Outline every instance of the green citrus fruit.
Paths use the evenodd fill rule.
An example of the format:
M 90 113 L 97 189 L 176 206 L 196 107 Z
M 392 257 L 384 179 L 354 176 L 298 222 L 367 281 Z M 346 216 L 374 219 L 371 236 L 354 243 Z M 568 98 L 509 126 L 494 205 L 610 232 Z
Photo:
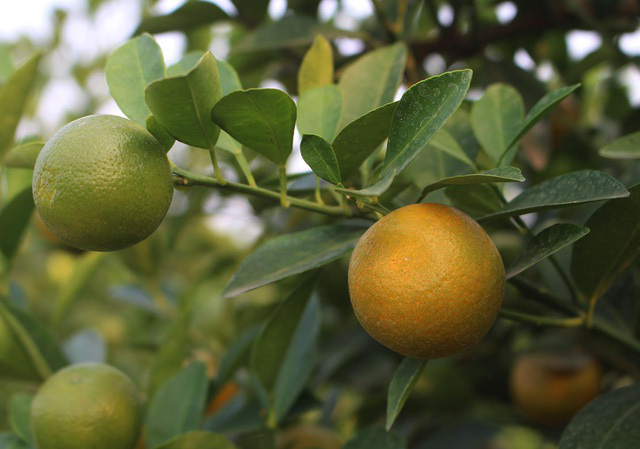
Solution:
M 150 235 L 161 223 L 170 205 L 173 193 L 172 178 L 168 160 L 158 141 L 142 127 L 132 121 L 119 117 L 107 115 L 94 115 L 75 120 L 64 127 L 49 140 L 39 155 L 34 169 L 33 192 L 36 208 L 45 225 L 65 243 L 81 249 L 100 251 L 110 251 L 125 248 L 141 241 Z
M 515 404 L 531 421 L 549 427 L 560 427 L 568 423 L 575 414 L 589 402 L 597 397 L 600 392 L 602 379 L 602 371 L 599 363 L 589 355 L 572 353 L 562 354 L 540 353 L 531 353 L 522 356 L 517 359 L 511 371 L 510 382 L 511 395 Z
M 31 411 L 31 426 L 37 449 L 132 449 L 136 446 L 141 426 L 141 409 L 138 392 L 135 386 L 125 374 L 110 366 L 96 363 L 85 363 L 70 366 L 55 373 L 40 388 L 33 401 Z
M 504 267 L 497 249 L 485 231 L 471 218 L 454 208 L 438 204 L 415 204 L 395 210 L 370 227 L 357 243 L 350 260 L 348 279 L 351 300 L 356 316 L 366 331 L 382 344 L 399 353 L 410 357 L 430 359 L 449 356 L 477 343 L 488 332 L 495 320 L 503 298 L 505 283 Z

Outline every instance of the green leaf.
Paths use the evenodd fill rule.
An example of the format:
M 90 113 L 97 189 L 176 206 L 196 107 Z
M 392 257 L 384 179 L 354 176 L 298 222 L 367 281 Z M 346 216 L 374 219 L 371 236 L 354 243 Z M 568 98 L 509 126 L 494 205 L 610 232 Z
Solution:
M 17 437 L 13 435 L 9 434 L 0 434 L 0 449 L 31 449 L 31 446 Z
M 622 137 L 606 145 L 599 150 L 599 154 L 603 157 L 614 159 L 636 159 L 640 158 L 640 132 L 636 132 Z
M 200 362 L 194 362 L 163 384 L 152 399 L 149 405 L 145 422 L 147 447 L 151 449 L 155 448 L 174 437 L 191 430 L 197 430 L 202 422 L 205 407 L 207 388 L 206 366 Z
M 466 95 L 472 76 L 470 69 L 448 72 L 427 79 L 415 84 L 404 93 L 396 109 L 392 120 L 387 147 L 387 151 L 382 168 L 382 175 L 394 171 L 398 174 L 429 142 L 459 106 Z
M 268 11 L 269 0 L 232 0 L 239 14 L 239 17 L 244 21 L 254 25 L 262 22 Z
M 236 447 L 223 435 L 213 433 L 205 431 L 191 431 L 178 436 L 165 443 L 158 446 L 158 449 L 235 449 Z
M 231 64 L 223 60 L 217 59 L 218 67 L 220 76 L 222 91 L 223 96 L 227 95 L 232 92 L 242 90 L 242 85 L 238 75 L 236 71 Z
M 606 292 L 619 276 L 635 262 L 640 254 L 640 183 L 628 189 L 631 194 L 628 198 L 608 201 L 594 213 L 587 221 L 585 225 L 591 230 L 590 234 L 583 239 L 574 246 L 571 265 L 571 270 L 575 281 L 579 289 L 587 298 L 596 299 Z
M 167 15 L 151 17 L 147 18 L 140 23 L 134 34 L 137 35 L 143 33 L 157 34 L 172 31 L 188 31 L 211 24 L 215 22 L 229 19 L 229 17 L 224 11 L 214 4 L 206 1 L 195 0 L 186 2 L 179 8 Z
M 0 211 L 0 228 L 2 231 L 0 234 L 0 256 L 3 256 L 7 262 L 11 262 L 13 258 L 16 254 L 21 244 L 23 235 L 28 225 L 34 209 L 34 203 L 31 188 L 27 188 L 10 200 Z
M 55 297 L 53 315 L 53 320 L 57 322 L 61 321 L 67 314 L 72 305 L 78 300 L 81 294 L 93 278 L 99 267 L 102 260 L 106 258 L 106 253 L 98 252 L 89 252 L 79 257 L 74 267 L 69 280 L 60 286 Z
M 150 111 L 145 102 L 145 88 L 151 82 L 164 77 L 166 72 L 162 50 L 153 37 L 145 34 L 130 40 L 116 50 L 108 57 L 105 69 L 105 73 L 110 92 L 121 110 L 132 120 L 144 126 L 147 121 Z
M 431 140 L 428 145 L 432 146 L 436 149 L 444 152 L 458 160 L 464 163 L 473 170 L 477 170 L 475 163 L 471 160 L 456 140 L 445 128 L 441 128 L 434 136 Z
M 3 163 L 6 167 L 30 169 L 34 168 L 36 160 L 41 150 L 46 142 L 36 141 L 26 143 L 20 144 L 10 149 L 4 158 Z
M 474 103 L 471 112 L 471 121 L 474 133 L 490 158 L 496 163 L 500 160 L 502 155 L 508 148 L 522 127 L 525 113 L 523 100 L 518 91 L 509 85 L 498 83 L 489 86 L 482 97 Z
M 220 360 L 215 381 L 216 386 L 219 388 L 231 379 L 235 372 L 247 355 L 262 327 L 260 326 L 254 326 L 245 331 L 233 340 Z
M 206 52 L 195 50 L 196 51 L 191 51 L 183 55 L 179 61 L 172 65 L 167 68 L 167 76 L 171 77 L 182 76 L 186 74 L 194 68 L 202 57 Z M 220 72 L 220 61 L 216 58 L 218 64 L 218 68 Z M 222 78 L 221 74 L 219 78 Z
M 559 444 L 559 449 L 636 449 L 640 440 L 640 385 L 631 385 L 610 392 L 597 398 L 589 404 L 576 415 L 564 431 Z
M 223 296 L 229 298 L 282 279 L 311 270 L 337 259 L 352 250 L 359 238 L 366 229 L 359 223 L 344 222 L 345 223 L 317 227 L 301 232 L 280 236 L 270 240 L 258 248 L 243 261 L 225 289 Z
M 479 173 L 458 175 L 446 178 L 431 184 L 424 188 L 420 197 L 417 202 L 421 201 L 430 193 L 436 190 L 452 185 L 482 184 L 486 183 L 509 182 L 523 182 L 525 179 L 518 168 L 509 166 L 504 166 L 488 171 Z
M 28 393 L 16 393 L 11 396 L 9 407 L 9 421 L 13 432 L 30 445 L 34 446 L 30 423 L 30 418 L 31 404 L 33 400 L 33 395 Z
M 621 183 L 607 173 L 593 170 L 581 170 L 555 177 L 531 187 L 523 192 L 496 212 L 482 217 L 482 219 L 505 217 L 519 215 L 551 209 L 610 199 L 628 197 L 629 193 Z
M 301 95 L 308 90 L 333 83 L 334 73 L 333 53 L 330 42 L 319 33 L 315 38 L 312 45 L 306 53 L 302 61 L 298 74 L 298 93 Z
M 400 412 L 404 406 L 412 390 L 424 369 L 427 361 L 422 359 L 417 359 L 405 357 L 396 371 L 389 386 L 387 405 L 386 430 L 389 430 L 392 426 Z
M 300 148 L 302 157 L 316 175 L 330 183 L 335 185 L 341 183 L 341 177 L 335 153 L 330 144 L 320 136 L 305 134 L 302 138 Z
M 299 98 L 298 103 L 298 128 L 301 134 L 315 134 L 323 138 L 328 141 L 332 141 L 336 134 L 343 110 L 343 102 L 341 90 L 336 85 L 327 85 L 305 91 Z
M 146 103 L 158 122 L 174 137 L 178 140 L 189 145 L 206 149 L 213 148 L 218 138 L 220 130 L 218 126 L 211 121 L 210 113 L 211 109 L 221 97 L 221 84 L 215 57 L 208 51 L 202 57 L 196 66 L 185 75 L 157 80 L 149 84 L 146 89 Z
M 388 190 L 393 182 L 396 173 L 394 172 L 389 173 L 383 177 L 374 184 L 366 188 L 357 190 L 353 189 L 337 188 L 335 190 L 340 193 L 350 196 L 361 197 L 378 197 Z
M 41 58 L 41 54 L 36 54 L 24 64 L 15 71 L 0 88 L 0 162 L 4 157 L 5 153 L 13 142 L 15 132 L 18 124 L 24 112 L 31 92 L 35 85 L 38 71 L 38 66 Z
M 288 94 L 278 89 L 250 89 L 229 94 L 216 103 L 211 112 L 212 119 L 224 130 L 239 142 L 253 149 L 277 164 L 285 164 L 288 157 L 292 150 L 294 129 L 296 118 L 296 105 Z
M 332 143 L 335 152 L 343 179 L 348 179 L 373 152 L 377 148 L 381 145 L 388 136 L 392 118 L 398 103 L 394 102 L 377 108 L 356 119 L 343 128 Z
M 366 54 L 347 67 L 339 81 L 339 86 L 343 94 L 345 107 L 342 122 L 343 126 L 373 110 L 392 101 L 401 83 L 406 62 L 407 50 L 403 43 L 396 44 L 378 49 Z
M 475 184 L 477 185 L 450 186 L 445 189 L 445 194 L 453 204 L 457 208 L 475 218 L 491 214 L 501 207 L 500 201 L 491 187 L 485 184 Z
M 358 431 L 350 440 L 349 439 L 342 449 L 406 449 L 406 444 L 400 436 L 394 433 L 386 431 L 384 428 L 378 427 L 372 427 Z
M 584 227 L 568 223 L 560 223 L 551 226 L 538 233 L 532 240 L 528 242 L 522 253 L 509 269 L 507 273 L 507 278 L 509 279 L 517 275 L 546 258 L 577 241 L 589 233 L 589 228 Z
M 263 388 L 269 393 L 269 421 L 274 424 L 282 419 L 304 386 L 312 370 L 315 344 L 319 330 L 319 307 L 317 301 L 310 301 L 315 282 L 307 278 L 289 297 L 279 304 L 256 340 L 251 354 L 251 369 Z
M 175 139 L 158 121 L 153 115 L 149 115 L 147 119 L 145 124 L 146 128 L 158 141 L 161 145 L 164 151 L 167 152 L 172 148 L 175 143 Z
M 12 74 L 14 70 L 14 65 L 11 56 L 9 48 L 5 45 L 0 45 L 0 84 Z

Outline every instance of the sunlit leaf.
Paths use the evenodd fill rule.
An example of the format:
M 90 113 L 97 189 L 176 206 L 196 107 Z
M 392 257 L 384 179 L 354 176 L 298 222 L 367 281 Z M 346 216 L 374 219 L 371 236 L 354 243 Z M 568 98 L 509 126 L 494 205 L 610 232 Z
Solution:
M 298 94 L 301 95 L 306 91 L 321 86 L 332 84 L 334 75 L 333 54 L 331 45 L 327 39 L 319 33 L 315 38 L 312 45 L 303 58 L 298 74 Z
M 299 97 L 298 104 L 298 121 L 297 125 L 301 134 L 315 134 L 330 142 L 335 137 L 342 114 L 343 110 L 343 102 L 341 90 L 336 85 L 328 85 L 307 90 Z

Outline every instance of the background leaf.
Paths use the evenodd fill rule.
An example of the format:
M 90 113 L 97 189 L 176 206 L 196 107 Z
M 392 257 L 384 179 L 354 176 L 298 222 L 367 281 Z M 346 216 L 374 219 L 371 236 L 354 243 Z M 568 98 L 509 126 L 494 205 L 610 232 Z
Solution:
M 474 132 L 478 140 L 492 160 L 497 163 L 508 148 L 522 126 L 525 114 L 524 105 L 522 98 L 516 89 L 509 85 L 498 83 L 489 86 L 482 97 L 474 103 L 471 112 L 471 121 Z
M 366 229 L 360 222 L 346 222 L 338 224 L 316 227 L 305 231 L 281 236 L 269 240 L 244 259 L 223 292 L 224 297 L 232 297 L 267 284 L 319 267 L 332 261 L 352 250 L 359 238 Z
M 176 437 L 158 447 L 158 449 L 232 449 L 236 448 L 225 436 L 204 431 L 191 431 Z
M 632 385 L 615 390 L 596 399 L 578 413 L 564 431 L 558 449 L 599 449 L 603 448 L 628 449 L 635 449 L 640 438 L 640 386 Z
M 388 135 L 393 114 L 397 106 L 397 102 L 393 102 L 377 108 L 356 119 L 352 122 L 348 124 L 339 132 L 332 145 L 335 151 L 340 171 L 344 179 L 350 177 L 360 166 L 384 141 Z
M 321 137 L 316 135 L 310 135 L 306 134 L 302 138 L 300 146 L 302 157 L 317 176 L 335 185 L 341 183 L 341 178 L 337 160 L 333 149 L 329 143 Z
M 296 108 L 295 104 L 289 95 L 279 89 L 249 89 L 231 93 L 222 98 L 215 106 L 211 112 L 214 121 L 224 130 L 239 142 L 258 152 L 277 164 L 284 164 L 292 150 L 294 129 L 296 120 Z
M 341 90 L 336 85 L 328 85 L 307 90 L 299 97 L 298 104 L 298 128 L 301 134 L 315 134 L 330 142 L 335 137 L 342 114 L 343 110 L 343 102 Z
M 381 48 L 366 54 L 347 67 L 344 71 L 339 81 L 339 86 L 342 91 L 344 99 L 344 114 L 342 120 L 342 126 L 383 105 L 392 102 L 401 82 L 406 62 L 407 50 L 403 43 L 399 43 Z
M 507 275 L 508 279 L 515 276 L 560 250 L 570 245 L 579 240 L 589 233 L 589 228 L 567 223 L 558 223 L 544 229 L 528 242 L 516 261 L 511 266 L 508 270 Z
M 30 417 L 31 405 L 34 395 L 27 393 L 14 393 L 11 397 L 9 405 L 9 418 L 12 429 L 20 438 L 32 446 L 34 445 L 30 422 Z
M 146 89 L 146 102 L 149 108 L 160 124 L 173 136 L 178 140 L 189 145 L 206 149 L 213 148 L 220 132 L 219 127 L 211 121 L 210 114 L 211 109 L 221 97 L 221 84 L 216 61 L 211 52 L 206 52 L 196 66 L 185 75 L 157 80 L 149 84 Z
M 434 135 L 459 106 L 466 95 L 471 79 L 472 73 L 469 69 L 443 73 L 415 84 L 405 92 L 396 109 L 392 120 L 386 154 L 382 169 L 381 176 L 393 170 L 398 174 L 429 142 Z
M 606 173 L 593 170 L 582 170 L 555 177 L 528 188 L 498 211 L 483 217 L 483 219 L 519 215 L 554 208 L 570 206 L 585 203 L 629 196 L 629 193 L 621 183 Z
M 622 137 L 604 146 L 599 150 L 599 154 L 604 157 L 615 159 L 635 159 L 640 158 L 640 132 L 636 132 Z
M 207 387 L 206 366 L 200 362 L 194 362 L 163 384 L 149 403 L 145 422 L 147 446 L 151 449 L 155 448 L 172 438 L 185 432 L 199 428 L 203 418 L 206 398 Z
M 111 95 L 125 115 L 145 127 L 150 111 L 145 102 L 145 88 L 150 82 L 165 77 L 166 71 L 162 50 L 154 38 L 147 34 L 145 34 L 128 41 L 112 53 L 107 60 L 105 68 L 105 74 Z
M 20 144 L 10 149 L 2 162 L 4 166 L 15 168 L 33 169 L 38 156 L 40 152 L 45 144 L 45 142 L 36 141 Z
M 0 211 L 0 228 L 2 231 L 0 234 L 0 256 L 4 257 L 6 261 L 11 262 L 18 250 L 22 241 L 22 237 L 28 225 L 34 209 L 34 203 L 31 188 L 27 188 L 10 200 Z
M 174 11 L 166 15 L 151 17 L 147 18 L 140 23 L 134 34 L 148 33 L 153 34 L 157 34 L 172 31 L 186 31 L 201 27 L 219 21 L 229 19 L 228 15 L 216 5 L 207 1 L 193 0 L 185 3 Z
M 424 198 L 429 193 L 441 188 L 451 185 L 462 185 L 507 182 L 521 182 L 525 180 L 518 168 L 508 166 L 504 166 L 488 171 L 480 173 L 466 174 L 449 177 L 436 182 L 425 187 L 418 202 Z
M 333 53 L 330 42 L 319 33 L 315 38 L 312 45 L 306 53 L 303 59 L 298 72 L 298 94 L 301 95 L 308 90 L 333 83 L 334 73 Z
M 462 162 L 475 171 L 477 171 L 476 165 L 468 156 L 456 140 L 445 128 L 441 128 L 434 136 L 429 143 L 429 145 L 449 155 Z
M 417 359 L 405 357 L 399 366 L 394 375 L 389 386 L 387 405 L 386 430 L 389 430 L 392 426 L 407 400 L 420 375 L 424 369 L 427 361 L 422 359 Z
M 617 278 L 637 260 L 640 254 L 640 183 L 629 189 L 630 194 L 629 198 L 610 200 L 594 212 L 585 224 L 592 232 L 574 246 L 571 265 L 571 270 L 575 281 L 581 292 L 588 298 L 596 299 L 607 291 Z
M 394 433 L 386 431 L 386 430 L 380 427 L 372 427 L 358 431 L 352 438 L 347 441 L 343 447 L 343 449 L 406 449 L 406 444 L 400 436 Z

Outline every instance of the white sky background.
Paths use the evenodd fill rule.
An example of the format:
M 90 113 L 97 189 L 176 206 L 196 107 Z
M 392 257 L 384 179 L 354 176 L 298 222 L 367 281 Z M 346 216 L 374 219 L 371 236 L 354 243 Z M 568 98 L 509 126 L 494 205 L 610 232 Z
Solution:
M 13 42 L 21 36 L 28 36 L 36 43 L 47 43 L 53 32 L 53 16 L 55 9 L 64 9 L 69 14 L 62 37 L 63 45 L 54 53 L 48 55 L 47 68 L 50 78 L 38 102 L 37 121 L 24 120 L 18 131 L 18 137 L 38 133 L 47 138 L 60 126 L 66 113 L 83 111 L 83 91 L 67 71 L 77 61 L 89 62 L 98 55 L 114 50 L 131 36 L 139 21 L 138 2 L 134 0 L 111 0 L 100 7 L 94 19 L 88 21 L 86 0 L 3 0 L 0 18 L 0 42 Z M 371 15 L 372 11 L 370 0 L 342 0 L 343 9 L 338 11 L 338 0 L 323 0 L 319 8 L 321 20 L 327 20 L 333 17 L 337 26 L 346 29 L 356 29 L 360 20 Z M 572 31 L 567 34 L 569 56 L 577 61 L 599 47 L 601 42 L 596 32 Z M 185 39 L 180 33 L 166 33 L 155 37 L 163 49 L 167 65 L 176 62 L 184 51 Z M 236 201 L 232 207 L 225 207 L 227 211 L 236 210 L 234 214 L 215 214 L 213 220 L 224 221 L 212 223 L 217 227 L 237 230 L 246 221 L 249 205 L 244 201 L 244 207 Z M 109 95 L 103 73 L 96 72 L 89 80 L 89 89 L 108 99 L 96 112 L 123 115 Z M 630 100 L 633 106 L 640 106 L 640 69 L 631 65 L 621 72 L 620 81 L 629 87 Z M 520 49 L 515 56 L 515 63 L 525 70 L 534 71 L 540 80 L 547 81 L 553 74 L 553 69 L 548 63 L 536 67 L 527 51 Z M 640 28 L 636 32 L 623 35 L 619 42 L 620 49 L 628 55 L 640 56 Z M 361 50 L 363 44 L 356 39 L 336 39 L 337 49 L 344 54 L 352 54 Z M 499 4 L 497 10 L 500 23 L 507 23 L 515 17 L 517 10 L 512 2 L 506 1 Z M 429 73 L 438 73 L 446 69 L 444 61 L 438 54 L 425 60 L 425 67 Z M 170 12 L 183 4 L 185 0 L 161 0 L 154 11 L 159 14 Z M 275 19 L 282 17 L 286 9 L 286 0 L 271 0 L 269 14 Z M 290 166 L 292 172 L 308 171 L 308 167 L 297 153 L 293 155 Z M 438 12 L 439 20 L 445 24 L 451 21 L 451 8 L 444 5 Z M 232 14 L 236 10 L 230 0 L 208 0 Z M 228 49 L 221 45 L 214 45 L 216 56 L 224 58 Z M 274 86 L 273 82 L 265 83 Z

